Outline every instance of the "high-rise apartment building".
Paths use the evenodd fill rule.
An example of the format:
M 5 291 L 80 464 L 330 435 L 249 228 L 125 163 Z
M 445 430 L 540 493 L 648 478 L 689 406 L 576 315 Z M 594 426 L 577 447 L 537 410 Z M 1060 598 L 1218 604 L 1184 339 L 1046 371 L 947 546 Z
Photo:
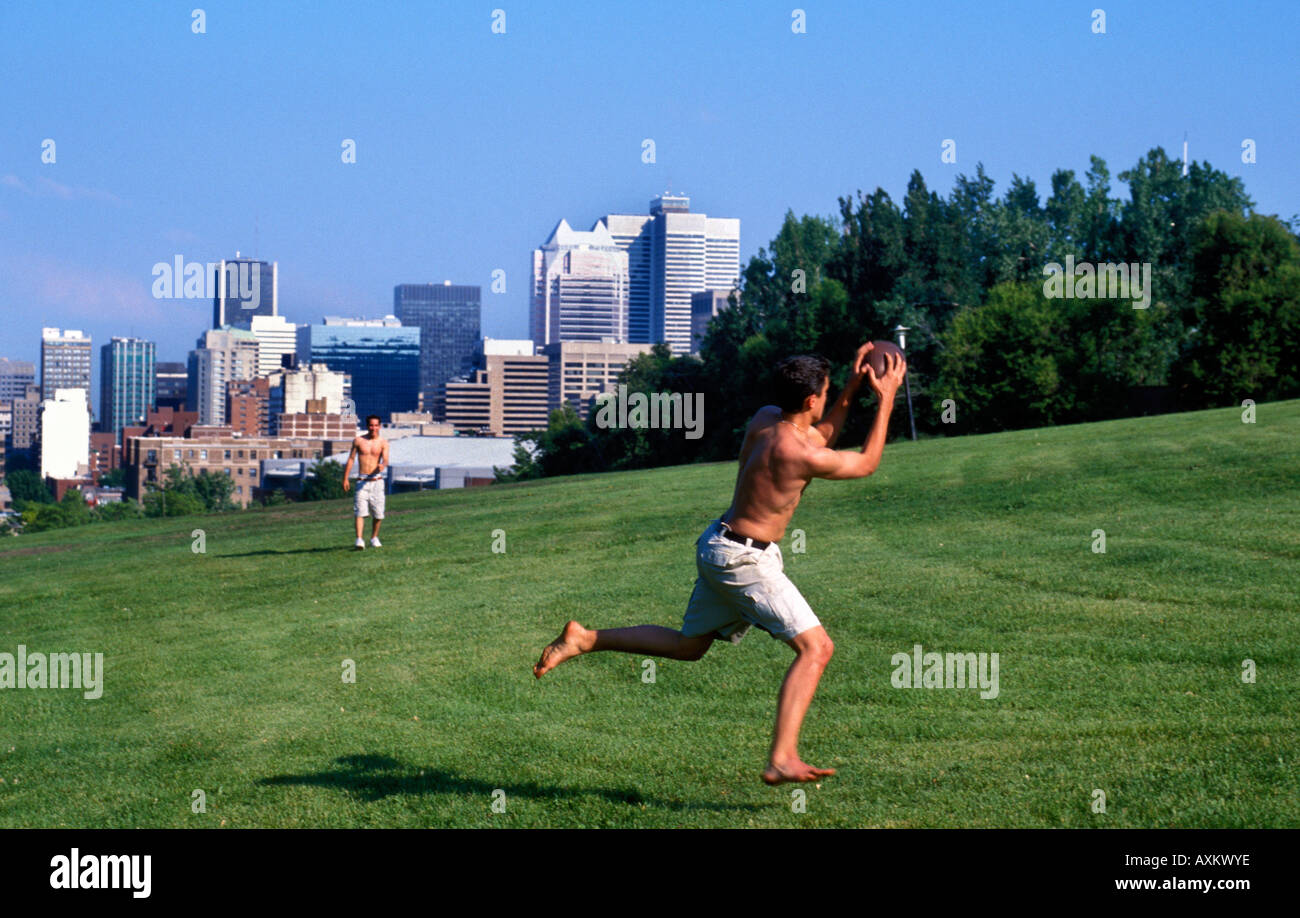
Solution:
M 396 286 L 394 292 L 394 313 L 403 326 L 420 328 L 419 388 L 427 409 L 431 409 L 436 417 L 440 417 L 444 384 L 449 380 L 467 376 L 475 367 L 475 353 L 479 346 L 481 334 L 481 287 L 474 285 L 454 285 L 447 281 L 442 284 L 405 284 Z
M 78 330 L 64 330 L 46 327 L 42 329 L 41 360 L 41 397 L 42 401 L 55 399 L 57 390 L 77 388 L 83 389 L 89 407 L 91 380 L 91 338 Z
M 270 382 L 265 376 L 252 379 L 232 380 L 226 383 L 227 401 L 226 422 L 233 432 L 237 432 L 247 437 L 271 436 L 271 429 L 269 407 Z
M 249 330 L 254 316 L 270 317 L 278 315 L 278 263 L 240 257 L 236 252 L 236 259 L 218 261 L 216 267 L 214 307 L 212 329 L 230 326 Z
M 110 342 L 101 347 L 101 388 L 100 418 L 103 431 L 116 436 L 124 426 L 141 423 L 154 406 L 155 392 L 155 342 L 136 338 L 113 337 Z
M 675 354 L 689 353 L 691 346 L 691 294 L 710 288 L 731 290 L 739 278 L 739 219 L 714 217 L 690 212 L 690 199 L 683 195 L 664 194 L 651 201 L 648 215 L 608 215 L 601 220 L 616 243 L 629 255 L 629 340 L 634 343 L 667 341 Z
M 200 426 L 226 425 L 227 390 L 226 384 L 232 380 L 253 379 L 258 373 L 260 344 L 250 330 L 228 327 L 205 331 L 198 339 L 196 349 L 189 354 L 187 389 L 187 409 L 198 413 Z
M 545 243 L 532 253 L 531 335 L 539 346 L 561 341 L 626 341 L 628 334 L 628 254 L 614 240 L 605 226 L 598 222 L 590 232 L 574 231 L 565 220 L 561 220 Z
M 10 403 L 12 415 L 12 426 L 7 445 L 10 451 L 27 451 L 32 450 L 38 440 L 41 399 L 39 386 L 30 383 L 21 397 L 16 398 Z
M 298 329 L 297 359 L 305 363 L 326 365 L 329 369 L 350 376 L 350 395 L 358 416 L 376 414 L 386 421 L 392 412 L 414 411 L 418 407 L 422 328 L 404 326 L 394 315 L 379 319 L 357 319 L 326 317 L 322 324 L 302 326 Z M 342 410 L 336 406 L 331 414 Z

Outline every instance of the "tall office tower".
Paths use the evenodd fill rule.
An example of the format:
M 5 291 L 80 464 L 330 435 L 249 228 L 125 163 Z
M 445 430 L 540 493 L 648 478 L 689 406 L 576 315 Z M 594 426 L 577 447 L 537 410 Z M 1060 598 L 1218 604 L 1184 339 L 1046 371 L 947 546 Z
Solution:
M 236 252 L 236 259 L 218 261 L 214 287 L 215 291 L 212 329 L 219 329 L 227 325 L 248 330 L 254 316 L 278 316 L 278 263 L 240 257 Z
M 62 332 L 57 328 L 42 328 L 41 363 L 41 400 L 53 400 L 58 389 L 80 388 L 85 391 L 88 407 L 90 399 L 91 373 L 91 338 L 78 330 L 67 330 Z
M 699 353 L 700 346 L 709 324 L 718 313 L 728 308 L 731 289 L 711 289 L 691 294 L 691 354 L 695 355 Z
M 386 423 L 391 413 L 415 410 L 418 406 L 422 328 L 404 326 L 394 315 L 379 319 L 356 319 L 325 317 L 323 324 L 301 326 L 298 330 L 297 356 L 300 362 L 312 364 L 325 364 L 331 370 L 351 377 L 351 396 L 358 417 L 376 414 Z
M 89 471 L 90 413 L 82 390 L 78 388 L 56 389 L 53 398 L 43 400 L 41 406 L 41 434 L 40 473 L 42 478 L 73 479 L 85 476 Z
M 157 362 L 155 366 L 155 408 L 169 407 L 175 410 L 185 410 L 188 376 L 186 363 L 178 362 Z
M 477 369 L 469 381 L 451 381 L 446 384 L 446 419 L 458 429 L 473 431 L 485 430 L 496 436 L 505 436 L 546 428 L 548 421 L 548 357 L 534 354 L 533 342 L 526 340 L 504 340 L 484 338 L 480 347 L 478 359 L 483 368 Z
M 0 401 L 10 402 L 25 397 L 26 387 L 36 383 L 34 362 L 0 358 Z
M 629 340 L 635 343 L 667 341 L 675 354 L 688 354 L 691 344 L 691 293 L 711 288 L 731 290 L 739 279 L 739 219 L 714 217 L 690 212 L 688 196 L 664 194 L 651 201 L 649 215 L 608 215 L 601 220 L 617 244 L 629 253 Z
M 548 410 L 557 410 L 565 401 L 573 407 L 585 422 L 596 395 L 616 391 L 618 377 L 631 359 L 650 350 L 652 345 L 608 342 L 581 342 L 554 342 L 540 350 L 548 359 Z
M 38 438 L 41 399 L 38 385 L 29 384 L 21 397 L 15 399 L 11 402 L 12 418 L 12 428 L 7 445 L 10 451 L 31 451 Z
M 442 285 L 426 284 L 405 284 L 396 286 L 394 292 L 394 313 L 404 326 L 419 327 L 421 334 L 419 385 L 426 405 L 432 408 L 435 418 L 440 418 L 444 384 L 450 379 L 467 376 L 474 368 L 474 358 L 480 343 L 481 329 L 481 287 L 472 285 L 454 285 L 446 280 Z
M 297 326 L 281 316 L 258 316 L 251 318 L 250 329 L 260 343 L 258 376 L 265 376 L 281 368 L 285 355 L 293 357 L 296 353 Z
M 229 327 L 204 331 L 196 343 L 196 349 L 190 352 L 188 364 L 187 393 L 187 410 L 197 412 L 199 426 L 222 426 L 226 424 L 227 390 L 226 385 L 229 381 L 255 378 L 259 362 L 259 343 L 250 330 Z
M 141 424 L 154 406 L 155 390 L 155 342 L 134 338 L 114 337 L 101 348 L 101 395 L 100 414 L 103 431 L 118 435 L 124 426 Z
M 628 253 L 620 248 L 604 225 L 598 222 L 590 232 L 575 231 L 562 218 L 547 241 L 532 254 L 531 334 L 539 346 L 561 341 L 626 341 L 628 333 Z

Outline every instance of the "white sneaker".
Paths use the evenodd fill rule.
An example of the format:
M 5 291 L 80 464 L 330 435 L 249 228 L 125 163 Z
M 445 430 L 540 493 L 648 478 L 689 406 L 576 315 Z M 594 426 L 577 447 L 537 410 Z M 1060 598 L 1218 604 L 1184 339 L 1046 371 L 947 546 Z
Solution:
M 364 540 L 360 537 L 358 537 L 355 542 L 355 549 L 360 550 L 364 550 L 365 546 Z
M 370 546 L 377 548 L 382 547 L 382 543 L 380 541 L 377 536 L 373 536 L 370 540 Z

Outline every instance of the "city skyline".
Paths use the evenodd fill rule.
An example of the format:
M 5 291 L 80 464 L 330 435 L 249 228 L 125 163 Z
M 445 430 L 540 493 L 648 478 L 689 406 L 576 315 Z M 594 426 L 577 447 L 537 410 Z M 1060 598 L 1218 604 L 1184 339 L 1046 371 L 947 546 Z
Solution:
M 556 10 L 524 2 L 510 9 L 506 34 L 493 34 L 487 11 L 468 7 L 424 14 L 379 9 L 357 21 L 346 4 L 325 4 L 306 12 L 249 6 L 209 8 L 205 34 L 191 33 L 188 11 L 5 5 L 0 32 L 34 39 L 8 48 L 14 71 L 12 117 L 0 126 L 0 267 L 13 281 L 1 294 L 0 356 L 34 361 L 41 325 L 81 328 L 98 343 L 119 336 L 153 340 L 160 360 L 181 361 L 211 317 L 211 299 L 154 299 L 150 269 L 177 256 L 202 263 L 242 255 L 280 263 L 279 312 L 295 324 L 315 323 L 325 314 L 383 316 L 395 284 L 425 282 L 483 287 L 483 336 L 513 338 L 528 334 L 528 255 L 560 217 L 587 227 L 608 213 L 640 213 L 645 201 L 668 190 L 691 195 L 696 210 L 742 220 L 741 267 L 774 236 L 785 213 L 833 215 L 837 197 L 882 186 L 899 202 L 913 168 L 940 194 L 982 162 L 1002 194 L 1015 172 L 1033 179 L 1044 198 L 1055 168 L 1085 172 L 1091 153 L 1108 161 L 1117 197 L 1128 193 L 1116 175 L 1156 145 L 1177 156 L 1187 135 L 1192 157 L 1243 178 L 1260 211 L 1288 217 L 1300 208 L 1300 182 L 1285 156 L 1300 128 L 1277 107 L 1297 87 L 1284 45 L 1300 14 L 1290 4 L 1266 3 L 1233 12 L 1233 31 L 1218 30 L 1203 9 L 1163 2 L 1110 4 L 1106 34 L 1093 33 L 1087 9 L 1029 14 L 1012 2 L 918 11 L 809 7 L 806 34 L 793 33 L 788 7 L 628 9 L 615 21 L 577 3 Z M 550 104 L 558 90 L 576 83 L 566 61 L 614 69 L 669 27 L 675 48 L 649 79 L 587 84 L 561 108 Z M 229 65 L 238 51 L 263 62 L 254 76 Z M 1259 142 L 1258 163 L 1240 161 L 1243 137 Z M 239 142 L 213 141 L 213 123 L 227 125 Z M 258 101 L 278 95 L 300 100 L 289 110 Z M 942 142 L 956 140 L 956 163 L 941 162 Z M 46 138 L 57 142 L 56 162 L 41 162 Z M 506 292 L 492 291 L 496 269 L 505 271 Z M 412 85 L 438 85 L 438 93 L 406 91 Z M 1149 59 L 1177 62 L 1152 73 Z M 343 162 L 350 139 L 357 162 Z

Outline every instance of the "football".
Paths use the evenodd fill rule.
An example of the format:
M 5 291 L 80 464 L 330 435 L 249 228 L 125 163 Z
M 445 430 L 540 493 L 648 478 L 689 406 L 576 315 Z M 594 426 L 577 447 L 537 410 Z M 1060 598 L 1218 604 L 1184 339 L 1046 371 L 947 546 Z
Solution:
M 877 378 L 881 378 L 887 373 L 887 364 L 886 357 L 891 354 L 895 354 L 905 362 L 904 352 L 894 343 L 884 340 L 877 340 L 872 342 L 873 346 L 872 350 L 868 353 L 867 358 L 873 372 Z

